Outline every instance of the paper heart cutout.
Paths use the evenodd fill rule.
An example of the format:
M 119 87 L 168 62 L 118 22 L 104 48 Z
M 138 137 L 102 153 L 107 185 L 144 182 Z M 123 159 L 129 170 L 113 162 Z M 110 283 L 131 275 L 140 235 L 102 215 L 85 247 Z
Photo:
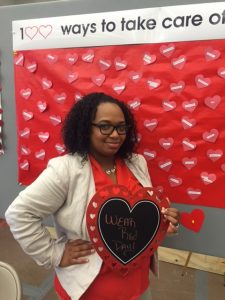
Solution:
M 211 82 L 210 78 L 207 78 L 205 77 L 201 74 L 200 74 L 195 77 L 195 81 L 197 88 L 204 88 L 208 87 L 211 83 Z
M 196 143 L 192 141 L 189 140 L 191 139 L 185 138 L 182 140 L 182 143 L 184 151 L 190 151 L 195 149 L 196 147 Z
M 160 48 L 160 53 L 167 57 L 170 57 L 173 53 L 175 50 L 175 45 L 171 43 L 167 45 L 162 45 Z
M 48 140 L 50 136 L 49 132 L 39 132 L 38 134 L 38 138 L 44 143 L 48 141 L 46 140 Z
M 189 117 L 185 116 L 183 116 L 181 120 L 182 125 L 184 129 L 186 129 L 193 128 L 196 124 L 196 120 L 194 119 L 190 119 Z
M 144 149 L 143 154 L 145 156 L 146 160 L 151 160 L 155 158 L 156 158 L 157 153 L 155 153 L 157 152 L 152 150 L 146 149 Z
M 38 101 L 37 104 L 38 109 L 41 113 L 45 111 L 47 108 L 47 103 L 44 101 Z
M 28 156 L 31 152 L 31 150 L 25 146 L 23 144 L 21 147 L 21 155 L 25 155 Z
M 197 158 L 193 157 L 192 158 L 184 157 L 182 160 L 183 165 L 189 170 L 191 170 L 195 165 L 196 167 L 197 162 Z
M 34 61 L 30 62 L 26 62 L 25 66 L 28 71 L 32 73 L 34 73 L 37 69 L 37 63 Z
M 66 145 L 57 143 L 55 146 L 55 148 L 58 153 L 58 154 L 62 154 L 65 153 L 66 149 L 65 150 L 65 146 Z
M 108 70 L 111 66 L 112 62 L 110 60 L 104 59 L 99 59 L 98 63 L 102 71 Z
M 69 72 L 66 77 L 67 77 L 67 79 L 68 83 L 72 83 L 76 81 L 78 78 L 78 74 L 79 76 L 78 72 Z
M 114 61 L 115 69 L 118 71 L 125 69 L 127 66 L 127 62 L 126 60 L 122 60 L 120 57 L 116 57 Z
M 170 171 L 171 168 L 173 164 L 172 160 L 168 159 L 167 159 L 163 161 L 159 161 L 159 162 L 158 164 L 160 169 L 166 171 L 166 172 Z
M 46 154 L 44 149 L 40 149 L 42 150 L 35 152 L 35 157 L 40 160 L 44 160 L 45 158 L 45 156 Z
M 183 109 L 184 109 L 189 112 L 193 112 L 196 108 L 198 105 L 198 101 L 196 99 L 192 99 L 189 101 L 184 101 L 182 104 Z
M 135 83 L 139 82 L 142 77 L 142 73 L 137 71 L 132 71 L 130 72 L 129 73 L 129 79 L 133 81 Z
M 182 92 L 184 90 L 185 86 L 185 82 L 184 81 L 180 81 L 176 83 L 171 83 L 170 86 L 170 90 L 175 93 L 179 93 L 178 94 Z
M 24 55 L 21 53 L 17 54 L 19 55 L 14 56 L 14 64 L 18 66 L 23 66 L 24 62 Z
M 163 100 L 162 105 L 165 111 L 170 111 L 175 109 L 176 107 L 176 103 L 175 101 L 165 100 L 167 99 Z
M 119 95 L 125 90 L 126 86 L 125 82 L 120 82 L 113 84 L 112 89 L 113 87 L 114 92 L 118 94 Z
M 41 85 L 42 83 L 42 87 L 44 90 L 49 89 L 51 88 L 53 84 L 52 85 L 52 81 L 51 81 L 44 77 L 43 79 L 42 77 Z
M 53 64 L 57 62 L 58 60 L 58 56 L 56 55 L 54 55 L 50 53 L 48 54 L 47 54 L 46 58 L 48 63 L 51 64 Z
M 162 207 L 169 207 L 168 201 L 160 195 L 156 189 L 150 188 L 143 188 L 133 195 L 130 192 L 125 186 L 117 185 L 110 185 L 100 190 L 106 192 L 107 196 L 100 196 L 100 192 L 96 193 L 91 200 L 87 208 L 86 217 L 87 228 L 90 238 L 94 245 L 95 249 L 106 265 L 114 271 L 122 275 L 126 274 L 130 271 L 138 267 L 144 257 L 150 257 L 159 245 L 166 234 L 169 223 L 162 216 L 161 211 Z M 93 207 L 93 202 L 97 203 L 99 207 Z
M 21 167 L 19 168 L 25 171 L 28 171 L 29 169 L 29 164 L 28 160 L 25 159 L 25 160 L 21 162 L 19 166 Z
M 207 157 L 214 162 L 220 159 L 223 155 L 223 151 L 219 149 L 216 150 L 210 149 L 208 150 L 207 151 Z
M 156 55 L 152 54 L 149 53 L 149 52 L 145 52 L 147 53 L 144 53 L 143 59 L 144 63 L 144 65 L 148 65 L 154 63 L 156 60 Z
M 218 69 L 217 73 L 221 78 L 225 79 L 225 68 L 223 67 L 222 67 Z
M 216 174 L 210 173 L 212 174 L 205 172 L 201 172 L 200 176 L 202 180 L 205 185 L 211 184 L 215 181 L 217 177 Z
M 66 93 L 62 92 L 64 93 L 62 93 L 54 95 L 54 100 L 59 104 L 64 104 L 67 97 Z
M 174 139 L 170 137 L 168 138 L 160 138 L 159 141 L 160 146 L 166 150 L 170 149 L 172 146 L 174 142 Z
M 216 96 L 210 97 L 205 98 L 204 102 L 206 106 L 207 106 L 212 109 L 215 110 L 220 103 L 221 101 L 221 97 L 218 95 L 214 95 Z
M 68 53 L 66 56 L 66 60 L 68 64 L 73 65 L 77 62 L 78 58 L 78 54 L 76 53 Z
M 182 178 L 177 177 L 174 175 L 170 175 L 168 178 L 170 186 L 172 187 L 176 187 L 181 185 L 182 183 Z
M 82 55 L 82 59 L 83 61 L 88 63 L 92 63 L 94 59 L 94 51 L 90 49 L 91 50 L 89 50 Z
M 98 74 L 100 75 L 96 75 L 91 78 L 93 83 L 98 86 L 100 87 L 104 83 L 106 76 L 103 74 Z
M 149 131 L 153 132 L 152 131 L 157 127 L 158 123 L 157 119 L 152 119 L 150 120 L 145 120 L 144 123 L 145 129 L 146 127 Z
M 221 165 L 221 170 L 225 172 L 225 163 Z
M 135 98 L 131 101 L 128 101 L 128 105 L 130 109 L 137 110 L 138 110 L 141 104 L 141 102 L 139 98 Z
M 30 95 L 31 97 L 32 91 L 30 88 L 26 88 L 28 89 L 24 89 L 20 90 L 20 94 L 23 98 L 27 100 L 28 98 L 29 100 Z
M 213 143 L 217 140 L 219 133 L 217 129 L 212 129 L 209 131 L 204 132 L 202 136 L 205 141 Z
M 220 51 L 216 50 L 212 49 L 214 48 L 208 47 L 209 48 L 205 49 L 205 57 L 206 61 L 213 61 L 219 58 L 221 54 Z
M 182 55 L 180 57 L 172 59 L 171 61 L 171 65 L 175 68 L 179 70 L 182 70 L 184 68 L 186 61 L 186 56 Z
M 161 80 L 159 79 L 155 79 L 151 77 L 151 79 L 150 77 L 147 81 L 148 88 L 151 90 L 158 88 L 161 84 Z
M 193 211 L 189 213 L 185 212 L 181 212 L 181 219 L 180 221 L 182 225 L 190 230 L 191 230 L 195 232 L 199 232 L 201 229 L 204 222 L 205 216 L 203 211 L 199 209 L 194 209 Z
M 83 95 L 81 93 L 77 92 L 74 96 L 74 98 L 76 102 L 80 101 L 83 97 Z
M 53 115 L 49 116 L 49 118 L 52 124 L 55 126 L 59 125 L 62 121 L 62 120 L 61 116 L 56 115 Z
M 186 191 L 189 197 L 193 200 L 194 200 L 200 197 L 202 193 L 200 189 L 189 187 Z
M 27 128 L 25 128 L 19 132 L 20 137 L 28 139 L 30 136 L 30 129 L 26 127 Z
M 24 120 L 27 121 L 31 120 L 33 117 L 33 112 L 27 110 L 23 110 L 22 113 Z

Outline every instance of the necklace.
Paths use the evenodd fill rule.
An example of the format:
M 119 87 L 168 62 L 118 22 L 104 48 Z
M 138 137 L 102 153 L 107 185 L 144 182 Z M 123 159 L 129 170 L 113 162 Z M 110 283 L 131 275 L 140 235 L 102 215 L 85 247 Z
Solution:
M 116 167 L 115 164 L 113 168 L 105 169 L 105 172 L 107 175 L 114 174 L 116 170 Z

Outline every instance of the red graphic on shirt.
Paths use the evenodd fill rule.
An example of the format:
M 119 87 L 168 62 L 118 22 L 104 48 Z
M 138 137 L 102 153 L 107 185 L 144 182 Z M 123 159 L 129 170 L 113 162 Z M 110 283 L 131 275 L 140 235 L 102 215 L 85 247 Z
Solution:
M 225 198 L 222 192 L 225 175 L 225 163 L 224 148 L 225 132 L 224 128 L 225 104 L 224 86 L 225 82 L 225 46 L 223 40 L 183 42 L 165 44 L 116 46 L 84 48 L 18 51 L 14 56 L 18 136 L 19 183 L 29 184 L 36 178 L 45 167 L 49 158 L 65 154 L 65 148 L 60 137 L 60 130 L 66 114 L 72 105 L 86 94 L 92 92 L 104 92 L 126 102 L 134 114 L 137 121 L 139 145 L 138 152 L 144 155 L 148 163 L 153 185 L 167 194 L 174 202 L 186 204 L 225 208 Z M 29 33 L 34 31 L 33 27 Z

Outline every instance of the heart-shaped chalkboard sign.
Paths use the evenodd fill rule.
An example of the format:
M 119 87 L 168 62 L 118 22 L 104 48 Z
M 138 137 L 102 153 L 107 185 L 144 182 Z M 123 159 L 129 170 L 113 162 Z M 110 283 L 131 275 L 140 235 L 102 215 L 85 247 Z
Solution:
M 160 244 L 166 234 L 167 230 L 169 224 L 161 214 L 161 209 L 169 207 L 168 199 L 163 197 L 155 188 L 142 188 L 133 195 L 125 186 L 119 185 L 111 185 L 105 187 L 95 194 L 89 203 L 86 214 L 87 227 L 90 238 L 97 252 L 103 260 L 111 269 L 124 275 L 131 270 L 137 268 L 143 258 L 150 257 Z

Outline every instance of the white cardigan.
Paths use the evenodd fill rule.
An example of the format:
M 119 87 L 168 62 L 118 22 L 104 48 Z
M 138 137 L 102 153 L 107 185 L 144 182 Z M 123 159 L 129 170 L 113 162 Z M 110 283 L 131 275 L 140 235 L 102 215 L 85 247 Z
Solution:
M 88 203 L 95 193 L 95 185 L 92 171 L 90 161 L 82 163 L 82 158 L 78 155 L 67 154 L 61 157 L 54 158 L 49 161 L 48 166 L 36 180 L 32 184 L 22 191 L 9 207 L 5 214 L 7 222 L 14 237 L 19 243 L 25 252 L 33 258 L 38 264 L 49 268 L 54 266 L 58 277 L 63 287 L 73 300 L 79 299 L 93 281 L 98 274 L 102 264 L 102 260 L 96 252 L 89 257 L 89 263 L 75 265 L 63 268 L 58 267 L 63 253 L 65 244 L 69 239 L 73 240 L 78 239 L 90 240 L 87 231 L 85 214 Z M 151 186 L 151 182 L 147 167 L 147 164 L 143 156 L 134 154 L 131 161 L 126 160 L 126 164 L 141 184 L 145 187 Z M 41 221 L 50 215 L 53 215 L 56 230 L 58 237 L 57 241 L 53 239 Z M 158 268 L 157 253 L 151 261 L 151 269 L 156 275 Z

